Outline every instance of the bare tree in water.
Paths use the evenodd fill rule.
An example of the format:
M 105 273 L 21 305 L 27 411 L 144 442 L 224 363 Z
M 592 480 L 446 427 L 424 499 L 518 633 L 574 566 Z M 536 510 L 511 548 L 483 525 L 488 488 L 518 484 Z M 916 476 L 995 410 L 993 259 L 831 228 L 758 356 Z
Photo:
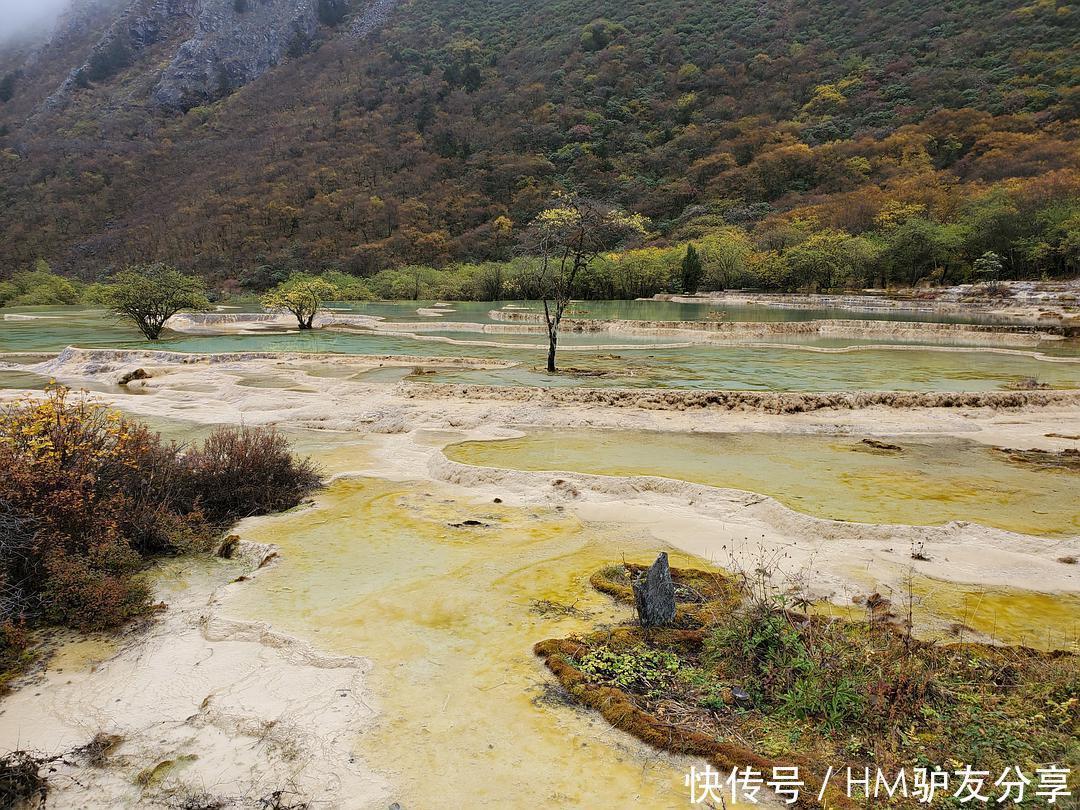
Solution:
M 554 197 L 550 206 L 537 215 L 524 234 L 521 247 L 524 253 L 536 258 L 536 265 L 529 282 L 543 302 L 549 342 L 547 371 L 556 372 L 556 354 L 560 324 L 574 291 L 576 281 L 598 255 L 645 233 L 647 221 L 642 215 L 625 212 L 612 205 L 567 193 L 559 193 Z

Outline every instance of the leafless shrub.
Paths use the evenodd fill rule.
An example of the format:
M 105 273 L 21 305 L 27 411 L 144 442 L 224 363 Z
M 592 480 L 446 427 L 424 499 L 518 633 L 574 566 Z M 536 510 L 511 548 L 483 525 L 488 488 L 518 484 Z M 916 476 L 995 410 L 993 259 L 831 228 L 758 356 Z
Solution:
M 294 795 L 289 791 L 281 790 L 276 790 L 262 797 L 258 801 L 258 807 L 262 810 L 308 810 L 310 803 L 294 798 L 289 797 Z
M 0 499 L 0 624 L 18 621 L 21 616 L 33 611 L 31 591 L 24 586 L 34 570 L 32 547 L 35 535 L 34 523 L 29 516 L 19 511 L 8 500 Z
M 26 751 L 17 750 L 0 757 L 0 807 L 7 808 L 43 807 L 48 793 L 47 779 L 39 773 L 48 760 Z
M 69 753 L 73 756 L 78 757 L 88 765 L 94 767 L 101 767 L 105 765 L 109 756 L 124 739 L 119 735 L 98 732 L 89 743 L 74 749 Z
M 203 444 L 190 450 L 183 457 L 189 494 L 212 523 L 226 523 L 247 516 L 292 508 L 320 485 L 320 475 L 315 465 L 308 459 L 299 460 L 292 455 L 287 439 L 275 430 L 249 427 L 223 427 L 214 431 Z

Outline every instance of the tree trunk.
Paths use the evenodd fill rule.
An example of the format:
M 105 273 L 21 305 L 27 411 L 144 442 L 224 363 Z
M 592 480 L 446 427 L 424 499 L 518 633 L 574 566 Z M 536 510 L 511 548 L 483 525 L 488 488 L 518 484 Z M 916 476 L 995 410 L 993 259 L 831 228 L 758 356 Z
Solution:
M 549 337 L 549 347 L 547 363 L 547 372 L 552 373 L 557 372 L 556 363 L 556 354 L 558 338 L 558 331 L 561 319 L 562 307 L 556 302 L 554 315 L 550 311 L 546 299 L 544 303 L 545 309 L 545 320 L 547 325 Z
M 667 554 L 662 552 L 649 569 L 643 581 L 634 582 L 633 589 L 639 621 L 642 627 L 666 626 L 673 623 L 676 613 L 675 593 L 670 571 Z
M 163 323 L 160 324 L 153 320 L 142 320 L 136 322 L 140 330 L 148 341 L 156 341 L 159 337 L 161 331 L 163 327 Z

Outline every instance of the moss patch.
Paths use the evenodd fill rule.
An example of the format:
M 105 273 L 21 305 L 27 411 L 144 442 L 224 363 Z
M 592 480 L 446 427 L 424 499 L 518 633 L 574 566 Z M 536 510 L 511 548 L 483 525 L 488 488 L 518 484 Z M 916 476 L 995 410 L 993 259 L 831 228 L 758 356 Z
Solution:
M 1080 659 L 1076 655 L 980 644 L 941 644 L 916 639 L 897 624 L 811 615 L 789 609 L 782 599 L 760 600 L 744 595 L 734 580 L 708 571 L 672 570 L 680 600 L 677 628 L 648 630 L 626 625 L 579 637 L 539 642 L 534 648 L 574 701 L 598 711 L 613 725 L 658 748 L 675 753 L 701 756 L 722 771 L 749 766 L 769 773 L 774 766 L 798 765 L 806 784 L 800 806 L 813 806 L 826 767 L 897 771 L 902 768 L 925 767 L 951 771 L 965 763 L 996 775 L 1015 764 L 1031 775 L 1035 768 L 1054 763 L 1077 771 L 1080 760 Z M 629 565 L 607 567 L 591 577 L 594 588 L 632 605 L 632 580 L 645 569 Z M 854 807 L 866 800 L 832 792 L 825 790 L 831 807 Z

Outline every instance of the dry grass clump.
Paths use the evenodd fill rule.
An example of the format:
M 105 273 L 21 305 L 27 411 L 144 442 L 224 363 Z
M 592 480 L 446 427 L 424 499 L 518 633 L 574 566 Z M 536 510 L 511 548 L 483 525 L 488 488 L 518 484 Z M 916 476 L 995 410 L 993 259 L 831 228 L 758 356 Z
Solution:
M 0 808 L 16 810 L 28 810 L 46 806 L 49 789 L 48 774 L 50 770 L 55 770 L 54 763 L 63 762 L 70 764 L 73 760 L 92 767 L 103 767 L 116 747 L 123 743 L 123 737 L 99 731 L 88 743 L 51 756 L 24 750 L 14 750 L 0 756 Z
M 39 773 L 46 761 L 28 752 L 19 750 L 8 753 L 0 758 L 0 808 L 32 808 L 45 806 L 48 791 L 47 779 Z

